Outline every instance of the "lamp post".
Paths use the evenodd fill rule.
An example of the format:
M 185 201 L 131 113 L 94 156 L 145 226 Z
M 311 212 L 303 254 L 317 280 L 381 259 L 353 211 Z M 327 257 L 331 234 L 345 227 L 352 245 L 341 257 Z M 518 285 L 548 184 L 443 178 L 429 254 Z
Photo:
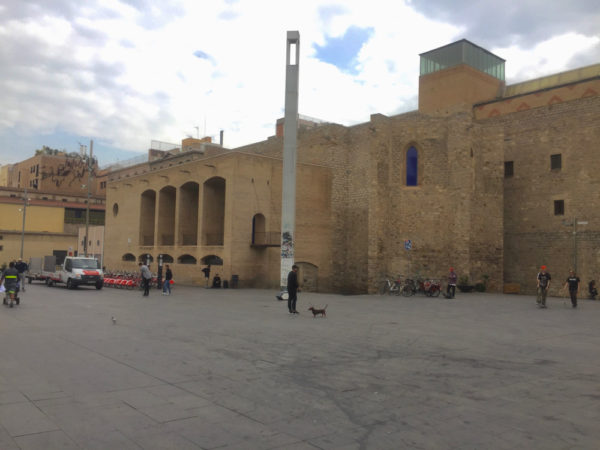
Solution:
M 26 209 L 28 201 L 27 194 L 27 187 L 25 187 L 23 199 L 23 211 L 22 226 L 21 241 L 20 254 L 20 258 L 23 259 L 24 249 L 24 237 L 25 233 L 26 217 Z
M 92 167 L 93 145 L 93 140 L 90 140 L 90 149 L 89 156 L 87 159 L 87 169 L 88 173 L 87 188 L 86 214 L 86 226 L 85 231 L 84 252 L 84 256 L 88 257 L 88 247 L 89 219 L 90 207 L 89 207 L 91 192 L 91 179 Z
M 573 234 L 573 251 L 572 249 L 573 257 L 573 270 L 577 275 L 577 225 L 587 225 L 589 221 L 579 221 L 575 216 L 572 221 L 573 222 L 563 221 L 564 226 L 573 226 L 572 236 Z

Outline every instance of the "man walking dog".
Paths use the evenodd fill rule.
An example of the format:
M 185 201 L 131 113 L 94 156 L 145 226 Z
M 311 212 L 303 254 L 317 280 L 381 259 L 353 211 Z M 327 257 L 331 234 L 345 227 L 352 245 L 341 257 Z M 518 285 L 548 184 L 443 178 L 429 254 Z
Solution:
M 292 271 L 289 272 L 287 280 L 288 302 L 288 308 L 290 314 L 299 314 L 296 308 L 297 296 L 297 292 L 300 291 L 297 276 L 298 268 L 297 264 L 292 266 Z

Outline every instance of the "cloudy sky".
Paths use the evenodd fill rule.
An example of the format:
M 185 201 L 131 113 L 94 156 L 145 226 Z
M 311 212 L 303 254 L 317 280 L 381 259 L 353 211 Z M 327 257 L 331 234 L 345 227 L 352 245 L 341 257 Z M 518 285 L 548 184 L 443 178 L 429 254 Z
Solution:
M 286 30 L 300 31 L 300 114 L 346 125 L 368 121 L 371 113 L 391 115 L 416 109 L 420 53 L 465 38 L 505 59 L 507 84 L 600 62 L 600 11 L 597 0 L 526 0 L 502 2 L 487 0 L 219 0 L 1 0 L 0 9 L 0 164 L 22 161 L 43 145 L 75 152 L 92 138 L 101 166 L 146 152 L 152 140 L 178 143 L 187 136 L 211 136 L 218 143 L 220 129 L 224 131 L 224 145 L 230 149 L 273 136 L 277 118 L 283 117 L 285 69 Z

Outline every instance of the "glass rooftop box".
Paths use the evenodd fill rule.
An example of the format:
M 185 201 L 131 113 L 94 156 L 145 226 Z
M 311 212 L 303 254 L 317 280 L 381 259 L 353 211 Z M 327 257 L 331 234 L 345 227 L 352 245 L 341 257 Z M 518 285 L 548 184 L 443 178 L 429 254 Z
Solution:
M 466 64 L 478 70 L 488 74 L 502 81 L 505 79 L 505 60 L 478 46 L 465 39 L 461 40 L 433 50 L 420 54 L 420 76 L 429 74 L 461 64 Z

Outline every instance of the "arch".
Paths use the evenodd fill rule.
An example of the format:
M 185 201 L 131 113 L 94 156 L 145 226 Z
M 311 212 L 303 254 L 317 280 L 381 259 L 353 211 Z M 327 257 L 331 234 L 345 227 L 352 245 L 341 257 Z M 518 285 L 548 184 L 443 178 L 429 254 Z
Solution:
M 135 262 L 136 260 L 136 256 L 131 253 L 125 253 L 122 257 L 122 261 Z
M 203 187 L 203 208 L 202 219 L 203 241 L 203 245 L 223 245 L 224 241 L 225 198 L 226 182 L 224 178 L 220 177 L 213 177 L 204 182 Z
M 411 146 L 406 153 L 406 186 L 418 186 L 418 152 L 415 146 Z
M 159 192 L 158 219 L 158 245 L 174 245 L 175 237 L 175 216 L 176 194 L 176 189 L 172 186 L 164 186 Z
M 265 228 L 266 219 L 264 215 L 260 213 L 253 215 L 252 224 L 252 238 L 251 243 L 254 245 L 263 245 L 267 243 Z
M 140 207 L 140 246 L 154 246 L 155 234 L 155 221 L 156 199 L 156 192 L 151 189 L 145 191 L 141 194 Z
M 162 257 L 163 263 L 172 263 L 174 262 L 174 258 L 171 255 L 167 254 L 162 254 Z
M 138 256 L 138 262 L 146 263 L 147 261 L 151 263 L 155 260 L 154 259 L 152 255 L 147 253 L 143 253 Z
M 182 185 L 179 189 L 179 231 L 178 235 L 179 245 L 197 245 L 198 219 L 199 189 L 199 184 L 191 181 Z
M 201 259 L 201 264 L 206 265 L 223 265 L 223 259 L 216 255 L 208 255 L 202 258 Z
M 187 254 L 185 254 L 178 257 L 177 262 L 180 264 L 197 264 L 197 262 L 196 258 L 191 255 Z

